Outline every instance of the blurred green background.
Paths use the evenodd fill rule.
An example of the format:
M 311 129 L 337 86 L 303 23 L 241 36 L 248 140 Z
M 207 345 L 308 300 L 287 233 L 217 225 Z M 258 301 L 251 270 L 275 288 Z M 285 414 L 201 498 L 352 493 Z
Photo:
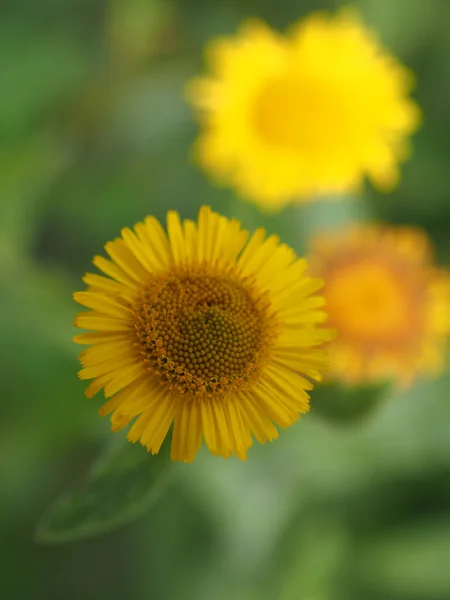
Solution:
M 416 97 L 425 113 L 422 129 L 414 139 L 415 154 L 404 168 L 402 183 L 394 193 L 381 197 L 369 188 L 360 202 L 290 209 L 274 218 L 259 214 L 251 205 L 240 204 L 229 190 L 216 190 L 189 160 L 189 150 L 197 129 L 183 96 L 184 82 L 202 68 L 202 46 L 210 36 L 233 32 L 244 17 L 259 16 L 280 29 L 312 10 L 340 7 L 340 2 L 309 0 L 177 0 L 5 0 L 0 9 L 0 342 L 0 595 L 4 599 L 133 600 L 450 600 L 450 375 L 416 388 L 385 403 L 365 421 L 342 426 L 323 419 L 314 411 L 280 436 L 276 443 L 252 448 L 247 462 L 217 460 L 202 449 L 193 465 L 179 465 L 175 483 L 146 516 L 103 537 L 61 546 L 39 545 L 33 539 L 35 525 L 49 504 L 74 481 L 78 481 L 111 435 L 108 420 L 97 417 L 98 401 L 83 398 L 84 383 L 76 379 L 78 349 L 71 341 L 75 307 L 70 294 L 83 286 L 79 280 L 105 242 L 150 213 L 162 218 L 168 209 L 178 209 L 184 217 L 193 217 L 203 203 L 242 219 L 249 228 L 261 223 L 302 252 L 306 233 L 317 225 L 365 215 L 425 227 L 436 243 L 439 263 L 450 263 L 450 35 L 450 3 L 446 0 L 361 0 L 357 3 L 366 21 L 378 30 L 384 43 L 417 73 Z

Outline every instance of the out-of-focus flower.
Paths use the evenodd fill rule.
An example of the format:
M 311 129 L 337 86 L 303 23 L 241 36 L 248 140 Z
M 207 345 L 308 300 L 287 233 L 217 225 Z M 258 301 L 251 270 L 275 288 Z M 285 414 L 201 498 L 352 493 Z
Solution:
M 366 28 L 353 11 L 344 11 L 334 17 L 319 13 L 302 20 L 282 36 L 260 22 L 246 22 L 236 36 L 212 41 L 207 48 L 207 60 L 210 74 L 191 81 L 187 95 L 198 111 L 201 133 L 194 150 L 199 164 L 220 183 L 232 185 L 245 197 L 270 210 L 280 208 L 285 204 L 310 200 L 320 195 L 340 193 L 358 188 L 366 175 L 382 189 L 392 188 L 398 181 L 398 163 L 408 157 L 410 151 L 407 137 L 418 127 L 419 108 L 408 96 L 413 83 L 413 74 L 382 48 L 373 32 Z
M 137 417 L 128 434 L 130 441 L 139 441 L 153 453 L 157 454 L 173 422 L 171 457 L 175 460 L 192 461 L 204 438 L 211 452 L 226 458 L 234 454 L 243 460 L 254 436 L 261 444 L 279 437 L 275 425 L 287 428 L 309 409 L 309 393 L 327 363 L 323 343 L 331 337 L 331 331 L 315 326 L 324 321 L 323 297 L 314 294 L 324 283 L 304 275 L 308 264 L 274 236 L 266 237 L 261 228 L 250 237 L 235 219 L 229 220 L 205 207 L 200 210 L 198 223 L 188 220 L 181 223 L 177 212 L 169 212 L 167 220 L 168 236 L 155 218 L 149 217 L 132 230 L 122 229 L 122 237 L 104 245 L 111 260 L 97 256 L 93 262 L 105 275 L 87 274 L 84 279 L 89 289 L 75 294 L 75 300 L 92 310 L 77 315 L 76 326 L 92 331 L 74 337 L 76 342 L 91 346 L 80 354 L 82 379 L 93 379 L 86 392 L 89 398 L 102 389 L 109 400 L 99 409 L 102 416 L 111 413 L 113 431 L 121 429 Z
M 378 225 L 356 225 L 352 228 L 315 238 L 312 245 L 311 267 L 313 273 L 325 279 L 324 293 L 331 325 L 337 329 L 337 337 L 330 347 L 331 374 L 336 378 L 352 384 L 392 379 L 400 385 L 408 385 L 416 376 L 437 374 L 443 369 L 445 344 L 450 331 L 450 274 L 434 266 L 431 242 L 423 231 L 408 227 L 393 227 Z

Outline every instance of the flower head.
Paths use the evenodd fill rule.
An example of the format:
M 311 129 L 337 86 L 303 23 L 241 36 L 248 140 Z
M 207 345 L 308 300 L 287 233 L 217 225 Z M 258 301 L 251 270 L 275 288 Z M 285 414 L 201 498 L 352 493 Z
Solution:
M 391 377 L 401 385 L 409 384 L 416 375 L 438 373 L 444 366 L 445 343 L 450 331 L 450 274 L 433 266 L 431 243 L 423 231 L 408 227 L 391 227 L 379 225 L 362 225 L 316 238 L 312 246 L 311 264 L 313 272 L 326 280 L 324 291 L 330 323 L 337 331 L 337 338 L 330 346 L 331 375 L 351 383 L 374 382 Z
M 236 220 L 228 220 L 205 207 L 200 210 L 198 223 L 188 220 L 181 222 L 176 212 L 168 212 L 167 235 L 156 219 L 149 217 L 132 230 L 123 229 L 121 238 L 104 245 L 111 260 L 97 256 L 93 262 L 105 275 L 87 274 L 84 279 L 88 290 L 74 294 L 77 302 L 92 310 L 77 315 L 76 326 L 92 331 L 74 337 L 76 342 L 89 345 L 80 355 L 82 379 L 94 379 L 85 392 L 89 398 L 102 389 L 108 400 L 100 409 L 101 416 L 113 412 L 111 419 L 114 431 L 123 428 L 136 418 L 128 434 L 130 441 L 139 441 L 153 453 L 158 452 L 173 422 L 171 457 L 175 460 L 192 461 L 204 438 L 211 452 L 226 458 L 234 454 L 243 460 L 254 436 L 261 444 L 278 436 L 274 423 L 281 427 L 289 426 L 308 410 L 311 381 L 319 380 L 326 361 L 323 343 L 330 338 L 330 331 L 316 326 L 324 320 L 323 297 L 314 295 L 323 282 L 305 276 L 306 264 L 275 236 L 265 237 L 263 229 L 257 230 L 247 242 L 248 234 Z
M 288 203 L 309 200 L 319 194 L 331 194 L 354 190 L 367 175 L 381 188 L 393 187 L 398 178 L 398 165 L 409 153 L 407 138 L 418 126 L 419 107 L 408 97 L 413 75 L 382 48 L 373 33 L 364 26 L 353 12 L 346 11 L 333 18 L 319 12 L 294 25 L 286 35 L 279 34 L 260 22 L 247 22 L 236 36 L 212 41 L 207 49 L 207 59 L 211 74 L 194 80 L 187 91 L 192 102 L 198 110 L 202 130 L 195 149 L 198 162 L 220 182 L 233 185 L 242 195 L 268 209 L 276 209 Z

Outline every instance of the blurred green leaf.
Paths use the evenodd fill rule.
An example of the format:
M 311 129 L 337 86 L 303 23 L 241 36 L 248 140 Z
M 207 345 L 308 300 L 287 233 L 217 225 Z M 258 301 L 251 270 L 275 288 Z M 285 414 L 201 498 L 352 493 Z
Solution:
M 135 153 L 140 152 L 151 152 L 157 154 L 162 150 L 170 148 L 173 143 L 184 144 L 184 139 L 180 139 L 191 124 L 191 117 L 189 108 L 184 98 L 184 87 L 187 79 L 191 73 L 191 65 L 184 60 L 178 60 L 164 66 L 156 65 L 146 74 L 136 78 L 130 78 L 124 86 L 118 91 L 115 112 L 111 114 L 108 124 L 108 134 L 115 143 L 120 143 Z M 186 160 L 187 147 L 182 154 Z M 145 159 L 150 163 L 149 156 Z
M 344 423 L 357 421 L 373 413 L 375 409 L 384 402 L 391 390 L 391 383 L 384 383 L 356 386 L 347 386 L 337 383 L 328 383 L 317 386 L 312 394 L 311 405 L 314 413 L 335 422 Z
M 0 148 L 0 194 L 3 200 L 0 204 L 0 236 L 8 239 L 11 245 L 18 250 L 22 250 L 29 244 L 34 233 L 34 229 L 39 209 L 39 201 L 58 176 L 73 160 L 75 156 L 75 148 L 72 144 L 64 142 L 56 136 L 44 132 L 23 141 L 19 144 L 11 145 L 6 148 Z
M 372 219 L 371 211 L 364 198 L 334 195 L 329 197 L 323 197 L 319 200 L 292 205 L 285 208 L 280 215 L 276 215 L 278 222 L 278 226 L 283 230 L 283 241 L 293 247 L 296 252 L 302 255 L 309 253 L 309 243 L 317 234 L 321 234 L 351 225 L 358 222 Z
M 171 464 L 164 450 L 157 456 L 152 456 L 140 445 L 136 445 L 120 440 L 119 444 L 115 443 L 112 449 L 107 450 L 97 463 L 93 465 L 85 480 L 78 489 L 60 498 L 38 525 L 36 533 L 36 541 L 43 543 L 63 543 L 88 538 L 109 532 L 121 525 L 136 519 L 157 502 L 168 486 L 170 479 Z
M 73 319 L 76 312 L 75 304 L 71 298 L 72 290 L 67 274 L 61 269 L 46 269 L 17 254 L 14 246 L 0 236 L 0 293 L 3 309 L 0 313 L 0 327 L 4 341 L 8 342 L 9 349 L 8 358 L 19 348 L 27 348 L 27 355 L 36 350 L 42 354 L 53 348 L 70 356 L 75 356 L 77 351 L 71 339 L 74 334 Z M 10 315 L 14 313 L 21 316 L 16 320 L 11 320 Z M 7 362 L 6 358 L 0 366 L 0 374 L 2 366 Z
M 40 120 L 51 121 L 60 105 L 74 92 L 83 80 L 90 67 L 86 44 L 75 36 L 71 30 L 58 28 L 54 30 L 42 30 L 31 24 L 12 22 L 3 18 L 0 24 L 0 84 L 2 91 L 0 99 L 0 126 L 3 140 L 34 130 L 36 125 Z
M 107 21 L 107 31 L 111 56 L 115 65 L 130 68 L 134 67 L 151 56 L 156 48 L 159 37 L 172 16 L 172 6 L 164 0 L 110 0 L 109 17 Z
M 359 552 L 354 568 L 364 583 L 376 587 L 380 592 L 380 597 L 385 597 L 386 593 L 395 593 L 395 598 L 410 600 L 427 598 L 429 600 L 445 600 L 450 597 L 450 572 L 448 568 L 448 560 L 450 556 L 450 522 L 448 518 L 432 519 L 414 523 L 409 522 L 406 527 L 397 528 L 371 540 Z
M 420 45 L 426 43 L 428 32 L 439 22 L 439 12 L 434 9 L 432 4 L 421 0 L 397 0 L 393 2 L 389 0 L 360 0 L 361 11 L 365 19 L 375 30 L 390 50 L 403 56 L 414 51 Z M 404 14 L 408 14 L 408 27 L 404 26 Z
M 294 545 L 293 554 L 288 562 L 288 568 L 284 575 L 279 596 L 280 600 L 297 600 L 301 598 L 319 600 L 332 598 L 329 588 L 333 589 L 334 579 L 341 570 L 347 554 L 347 540 L 341 525 L 335 519 L 328 519 L 321 515 L 319 519 L 314 516 L 298 531 L 298 538 Z
M 349 555 L 350 541 L 342 522 L 334 516 L 317 512 L 316 507 L 300 501 L 297 510 L 287 522 L 284 533 L 279 539 L 268 562 L 269 566 L 261 576 L 260 599 L 265 600 L 329 600 L 337 600 L 336 591 L 336 584 Z

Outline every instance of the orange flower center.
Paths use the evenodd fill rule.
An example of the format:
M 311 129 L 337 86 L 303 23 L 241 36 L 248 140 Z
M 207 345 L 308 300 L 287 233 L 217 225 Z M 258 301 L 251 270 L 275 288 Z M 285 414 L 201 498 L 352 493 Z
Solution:
M 325 292 L 330 319 L 338 331 L 339 336 L 374 345 L 407 345 L 417 333 L 420 314 L 417 303 L 419 299 L 417 293 L 405 277 L 405 273 L 371 259 L 350 262 L 333 269 L 326 279 Z
M 267 314 L 268 305 L 262 296 L 257 294 L 253 286 L 246 286 L 229 276 L 208 274 L 204 272 L 195 273 L 182 269 L 160 276 L 153 276 L 142 291 L 140 302 L 134 308 L 137 338 L 145 361 L 149 369 L 158 376 L 162 384 L 183 394 L 187 393 L 213 395 L 239 391 L 258 376 L 269 346 L 272 331 L 271 320 Z

